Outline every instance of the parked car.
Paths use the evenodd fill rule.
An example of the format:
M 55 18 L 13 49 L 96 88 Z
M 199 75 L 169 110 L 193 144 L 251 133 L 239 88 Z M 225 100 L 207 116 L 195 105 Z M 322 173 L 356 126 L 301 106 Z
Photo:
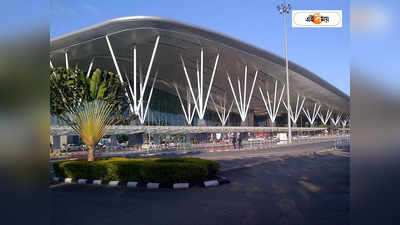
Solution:
M 61 148 L 61 152 L 68 152 L 75 151 L 79 151 L 81 150 L 81 146 L 80 145 L 72 144 L 66 144 L 68 145 L 63 145 Z
M 106 145 L 106 147 L 105 148 L 110 151 L 119 151 L 123 148 L 121 146 L 117 145 Z
M 144 149 L 150 149 L 155 147 L 155 144 L 152 142 L 146 142 L 142 144 L 141 148 Z
M 82 151 L 87 151 L 87 149 L 86 145 L 82 144 L 80 147 Z
M 109 146 L 105 143 L 103 143 L 99 142 L 98 145 L 98 149 L 103 149 L 103 150 L 107 148 L 105 147 Z
M 123 147 L 127 147 L 128 146 L 128 142 L 124 142 L 119 144 L 121 145 L 119 146 Z
M 174 142 L 170 142 L 169 144 L 168 142 L 168 147 L 176 147 L 176 143 Z

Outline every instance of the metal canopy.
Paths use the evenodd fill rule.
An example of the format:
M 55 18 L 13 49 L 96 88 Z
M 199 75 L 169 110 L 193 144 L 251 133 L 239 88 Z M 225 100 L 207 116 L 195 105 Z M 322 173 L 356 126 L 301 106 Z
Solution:
M 50 58 L 54 66 L 65 66 L 65 52 L 68 52 L 68 63 L 71 68 L 77 66 L 82 69 L 87 70 L 92 59 L 94 59 L 92 70 L 98 67 L 107 70 L 116 72 L 107 44 L 105 36 L 108 35 L 122 74 L 127 74 L 129 79 L 133 80 L 133 46 L 137 45 L 137 53 L 138 71 L 141 67 L 145 73 L 149 63 L 157 36 L 160 36 L 159 45 L 151 73 L 154 74 L 156 69 L 159 69 L 158 79 L 154 87 L 176 95 L 175 84 L 183 90 L 187 87 L 187 83 L 180 59 L 180 55 L 182 55 L 191 80 L 194 84 L 196 80 L 196 64 L 200 59 L 200 54 L 202 47 L 204 51 L 204 87 L 206 92 L 211 77 L 215 58 L 219 53 L 220 57 L 211 91 L 211 96 L 227 96 L 227 102 L 231 102 L 233 97 L 226 74 L 228 71 L 233 81 L 239 77 L 243 82 L 245 66 L 248 66 L 247 85 L 248 93 L 256 70 L 259 70 L 255 88 L 273 91 L 277 79 L 281 88 L 285 81 L 285 63 L 284 59 L 267 51 L 235 39 L 231 37 L 202 28 L 163 18 L 143 16 L 134 16 L 115 19 L 61 36 L 51 40 Z M 348 114 L 350 98 L 345 94 L 315 74 L 294 63 L 289 62 L 289 71 L 291 86 L 291 99 L 296 99 L 298 94 L 306 98 L 304 107 L 313 107 L 316 102 L 322 104 L 321 111 L 332 110 Z M 250 105 L 250 110 L 259 115 L 266 112 L 263 100 L 258 90 L 255 90 Z M 210 101 L 206 109 L 215 110 Z M 279 112 L 286 112 L 285 108 L 281 105 Z M 296 101 L 291 101 L 292 108 L 296 106 Z M 233 106 L 232 111 L 238 113 L 237 108 Z

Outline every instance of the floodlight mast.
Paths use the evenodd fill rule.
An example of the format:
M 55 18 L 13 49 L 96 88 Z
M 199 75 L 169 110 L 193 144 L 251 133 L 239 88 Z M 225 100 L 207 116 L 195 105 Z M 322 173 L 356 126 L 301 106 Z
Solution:
M 289 86 L 289 82 L 288 63 L 288 55 L 287 36 L 287 21 L 286 14 L 289 14 L 291 9 L 291 5 L 290 4 L 286 4 L 286 0 L 283 0 L 282 4 L 277 6 L 278 11 L 282 14 L 283 14 L 284 30 L 284 41 L 285 49 L 286 69 L 286 77 L 287 103 L 288 123 L 288 143 L 291 143 L 292 141 L 291 121 L 291 111 Z

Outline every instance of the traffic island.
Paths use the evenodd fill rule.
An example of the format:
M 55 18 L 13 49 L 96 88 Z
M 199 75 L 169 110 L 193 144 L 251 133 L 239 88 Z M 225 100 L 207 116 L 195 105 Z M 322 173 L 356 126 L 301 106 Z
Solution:
M 150 183 L 131 181 L 128 182 L 114 181 L 105 182 L 100 180 L 93 180 L 91 181 L 86 179 L 80 179 L 76 180 L 69 178 L 61 179 L 57 177 L 54 178 L 52 184 L 59 184 L 63 183 L 68 184 L 82 184 L 109 187 L 118 187 L 148 189 L 158 189 L 162 188 L 173 189 L 186 189 L 194 187 L 204 187 L 206 188 L 231 183 L 228 179 L 224 177 L 216 176 L 216 179 L 212 180 L 209 180 L 201 182 L 181 183 Z M 84 180 L 87 182 L 82 182 Z
M 196 158 L 144 158 L 140 159 L 118 158 L 106 158 L 90 162 L 81 160 L 57 162 L 53 164 L 55 176 L 52 181 L 53 184 L 60 183 L 66 183 L 88 185 L 101 185 L 111 187 L 142 188 L 149 189 L 169 188 L 174 189 L 186 189 L 192 187 L 209 187 L 229 183 L 228 179 L 217 175 L 220 167 L 219 163 L 214 161 Z

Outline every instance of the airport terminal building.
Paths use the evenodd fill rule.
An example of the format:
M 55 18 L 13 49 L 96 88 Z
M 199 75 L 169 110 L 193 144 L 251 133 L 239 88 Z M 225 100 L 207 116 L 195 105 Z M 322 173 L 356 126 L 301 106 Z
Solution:
M 129 86 L 125 91 L 130 100 L 130 112 L 138 115 L 138 119 L 129 126 L 111 131 L 131 134 L 144 132 L 161 133 L 183 133 L 188 132 L 208 133 L 213 132 L 248 131 L 267 132 L 273 130 L 284 130 L 290 117 L 295 129 L 316 129 L 317 125 L 348 126 L 350 110 L 350 97 L 315 74 L 289 60 L 290 106 L 287 105 L 285 59 L 262 49 L 223 34 L 199 27 L 163 18 L 144 16 L 134 16 L 114 19 L 52 39 L 50 45 L 50 66 L 78 67 L 89 73 L 97 68 L 115 72 L 121 81 L 128 82 Z M 61 129 L 54 122 L 50 133 L 54 136 L 70 134 L 67 129 Z

